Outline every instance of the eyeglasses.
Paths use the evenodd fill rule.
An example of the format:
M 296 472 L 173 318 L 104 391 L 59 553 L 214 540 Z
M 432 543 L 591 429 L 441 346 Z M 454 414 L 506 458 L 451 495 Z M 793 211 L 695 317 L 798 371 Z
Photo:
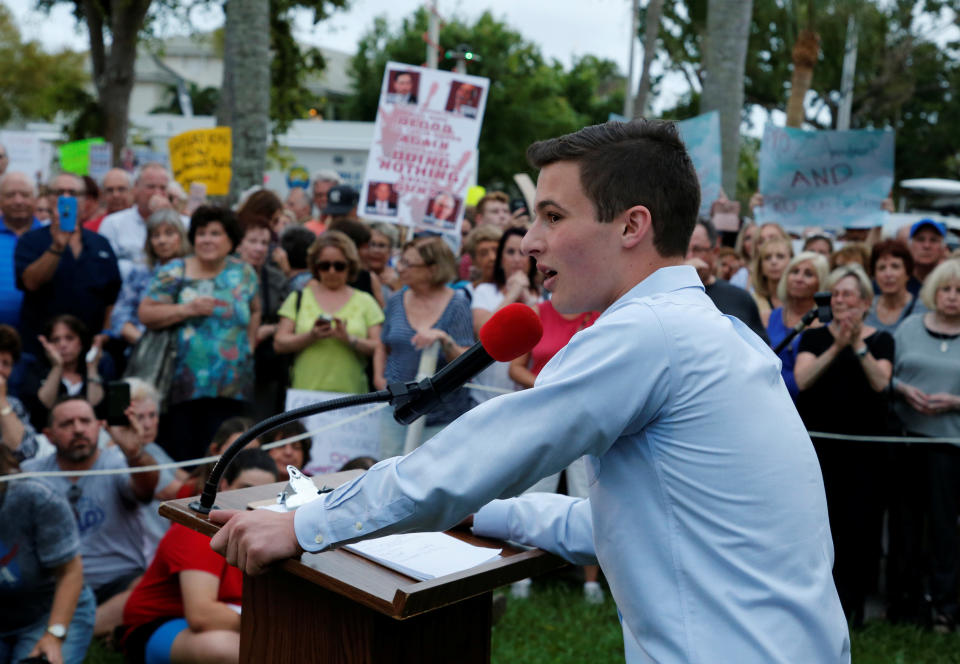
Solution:
M 347 263 L 342 261 L 319 261 L 316 265 L 319 272 L 326 272 L 333 268 L 337 272 L 344 272 L 347 268 Z
M 108 187 L 104 188 L 104 192 L 109 195 L 128 193 L 130 187 L 122 186 L 117 187 Z
M 412 268 L 421 267 L 426 267 L 428 263 L 410 263 L 402 258 L 397 261 L 397 267 L 400 269 Z
M 374 250 L 389 250 L 391 245 L 387 243 L 374 242 L 370 242 L 368 245 L 369 249 Z
M 82 197 L 86 195 L 86 192 L 81 190 L 63 189 L 56 189 L 51 192 L 57 196 L 63 196 Z

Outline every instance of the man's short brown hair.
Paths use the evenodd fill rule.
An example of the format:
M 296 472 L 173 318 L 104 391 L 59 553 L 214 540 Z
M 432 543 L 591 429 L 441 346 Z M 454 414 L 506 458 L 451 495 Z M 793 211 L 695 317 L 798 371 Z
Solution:
M 481 197 L 476 205 L 476 213 L 483 216 L 485 207 L 489 203 L 495 201 L 501 202 L 509 206 L 510 200 L 507 194 L 501 191 L 494 191 L 486 193 L 483 197 Z
M 684 256 L 695 225 L 700 203 L 700 187 L 696 172 L 675 124 L 667 121 L 638 119 L 630 122 L 612 122 L 586 127 L 574 133 L 532 144 L 527 151 L 528 161 L 537 169 L 561 161 L 578 162 L 583 190 L 593 204 L 600 222 L 609 222 L 626 210 L 637 205 L 643 205 L 650 211 L 654 234 L 654 246 L 661 256 Z

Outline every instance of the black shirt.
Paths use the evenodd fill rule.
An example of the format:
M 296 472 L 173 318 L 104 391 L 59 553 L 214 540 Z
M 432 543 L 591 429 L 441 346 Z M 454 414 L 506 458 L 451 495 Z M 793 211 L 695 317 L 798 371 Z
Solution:
M 769 345 L 769 339 L 765 328 L 760 317 L 758 309 L 752 297 L 744 290 L 721 279 L 716 279 L 713 284 L 705 287 L 706 293 L 722 313 L 737 317 L 755 332 L 763 341 Z

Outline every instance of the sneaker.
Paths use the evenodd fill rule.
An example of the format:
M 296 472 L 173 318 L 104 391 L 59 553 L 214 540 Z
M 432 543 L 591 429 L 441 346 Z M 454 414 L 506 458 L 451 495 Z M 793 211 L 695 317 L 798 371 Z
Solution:
M 954 632 L 956 628 L 956 622 L 952 616 L 936 611 L 935 611 L 933 616 L 932 625 L 933 631 L 940 634 L 949 634 Z
M 598 582 L 593 581 L 591 582 L 585 582 L 583 588 L 584 599 L 590 604 L 603 604 L 605 596 L 602 588 Z
M 511 597 L 518 599 L 525 599 L 529 598 L 531 590 L 532 580 L 533 579 L 528 578 L 515 582 L 511 586 Z

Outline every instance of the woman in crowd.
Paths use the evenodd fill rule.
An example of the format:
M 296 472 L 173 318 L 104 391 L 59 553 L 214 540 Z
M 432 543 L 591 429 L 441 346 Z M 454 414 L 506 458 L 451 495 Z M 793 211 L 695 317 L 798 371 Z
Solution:
M 391 297 L 387 304 L 381 344 L 374 362 L 374 386 L 382 390 L 387 384 L 412 380 L 416 377 L 422 351 L 435 342 L 441 343 L 437 366 L 438 370 L 461 355 L 473 342 L 470 308 L 465 296 L 447 286 L 456 276 L 456 259 L 442 239 L 435 238 L 427 241 L 406 243 L 398 264 L 398 271 L 405 288 Z M 471 407 L 467 390 L 460 388 L 451 395 L 436 409 L 426 416 L 423 440 L 427 439 Z M 405 429 L 393 421 L 392 414 L 385 411 L 382 419 L 380 458 L 403 454 Z
M 816 232 L 805 236 L 802 252 L 810 251 L 818 253 L 829 259 L 834 250 L 832 240 L 829 236 L 822 232 Z
M 240 614 L 238 610 L 242 600 L 242 572 L 227 564 L 224 558 L 211 550 L 208 537 L 179 524 L 174 524 L 161 541 L 155 557 L 128 600 L 124 610 L 125 632 L 122 645 L 129 662 L 188 664 L 199 662 L 238 662 L 240 654 Z M 274 461 L 261 449 L 246 449 L 240 452 L 224 473 L 218 490 L 233 490 L 277 482 Z
M 770 314 L 766 330 L 772 347 L 776 348 L 787 336 L 790 332 L 815 305 L 814 295 L 826 281 L 828 274 L 828 261 L 823 255 L 809 250 L 799 254 L 789 262 L 778 284 L 778 298 L 783 302 L 783 306 L 775 308 Z M 792 398 L 796 400 L 798 391 L 794 373 L 794 367 L 801 334 L 797 335 L 791 343 L 779 353 L 782 363 L 781 373 Z M 820 320 L 815 320 L 810 327 L 815 328 L 821 325 Z
M 279 311 L 280 321 L 274 344 L 277 353 L 295 353 L 291 384 L 292 388 L 348 393 L 362 393 L 370 390 L 365 367 L 379 345 L 383 312 L 371 296 L 348 285 L 359 269 L 359 259 L 355 245 L 346 235 L 338 231 L 327 231 L 318 238 L 308 253 L 308 261 L 313 277 L 301 292 L 290 294 Z
M 833 252 L 830 256 L 831 269 L 835 269 L 851 263 L 856 263 L 866 271 L 870 262 L 870 250 L 869 246 L 861 242 L 848 242 L 841 248 Z
M 399 276 L 394 268 L 389 263 L 392 251 L 397 243 L 398 232 L 396 227 L 382 222 L 378 222 L 369 225 L 370 239 L 363 247 L 358 247 L 359 255 L 364 266 L 379 278 L 384 304 L 393 293 L 401 288 Z
M 870 271 L 879 289 L 879 293 L 874 299 L 866 319 L 866 324 L 893 334 L 901 323 L 914 313 L 925 313 L 927 309 L 919 298 L 908 291 L 907 285 L 913 270 L 913 258 L 907 246 L 902 242 L 891 238 L 877 243 L 873 248 L 870 259 Z
M 754 248 L 754 241 L 758 228 L 752 220 L 746 219 L 739 231 L 735 242 L 734 249 L 741 263 L 741 267 L 730 277 L 729 282 L 748 291 L 750 282 L 750 265 L 751 267 Z
M 890 335 L 863 323 L 873 297 L 872 284 L 860 266 L 852 264 L 832 271 L 825 286 L 831 291 L 833 319 L 829 325 L 807 331 L 801 336 L 795 368 L 795 376 L 799 392 L 797 403 L 799 413 L 812 437 L 822 470 L 835 551 L 834 577 L 842 605 L 855 626 L 862 624 L 865 596 L 876 577 L 882 525 L 882 510 L 879 496 L 884 454 L 876 444 L 819 437 L 817 433 L 865 435 L 887 435 L 888 431 L 884 391 L 890 380 L 894 345 Z
M 112 312 L 110 322 L 110 333 L 113 338 L 122 340 L 131 346 L 137 343 L 145 329 L 137 314 L 139 305 L 147 290 L 155 269 L 175 258 L 182 258 L 189 250 L 189 242 L 180 215 L 171 208 L 163 208 L 151 214 L 147 221 L 147 240 L 145 246 L 146 265 L 135 264 L 124 281 L 120 294 Z
M 302 289 L 312 277 L 309 268 L 307 257 L 309 250 L 316 238 L 315 234 L 301 226 L 293 226 L 284 230 L 280 237 L 278 250 L 274 255 L 279 259 L 278 264 L 287 279 L 285 289 L 288 294 Z
M 494 272 L 500 240 L 503 232 L 500 228 L 489 224 L 485 224 L 476 228 L 467 236 L 464 248 L 471 261 L 471 273 L 469 277 L 471 284 L 471 295 L 480 284 L 494 284 Z
M 897 327 L 893 387 L 896 398 L 895 409 L 908 436 L 960 438 L 960 259 L 950 259 L 940 264 L 927 278 L 919 295 L 930 311 L 909 317 Z M 957 545 L 957 521 L 960 511 L 957 489 L 960 484 L 960 449 L 952 445 L 914 445 L 909 464 L 902 465 L 904 482 L 918 495 L 926 495 L 929 539 L 931 552 L 930 587 L 934 611 L 934 627 L 940 631 L 953 631 L 960 618 L 958 603 L 958 581 L 960 577 L 960 552 Z M 903 518 L 922 522 L 922 505 L 914 503 L 914 510 Z M 917 581 L 906 591 L 914 595 L 922 590 Z
M 259 278 L 260 287 L 259 291 L 261 318 L 256 333 L 256 349 L 254 359 L 255 380 L 253 405 L 256 418 L 263 419 L 284 410 L 284 390 L 289 380 L 289 365 L 278 357 L 273 348 L 273 340 L 279 325 L 278 312 L 288 293 L 286 289 L 287 279 L 281 268 L 270 263 L 268 259 L 271 245 L 271 218 L 266 216 L 271 209 L 274 217 L 282 215 L 283 209 L 269 206 L 261 213 L 245 212 L 243 207 L 238 215 L 243 233 L 242 238 L 237 249 L 237 255 L 255 270 Z M 244 207 L 249 207 L 261 200 L 279 204 L 279 200 L 270 191 L 262 190 L 252 194 Z
M 19 333 L 11 326 L 0 323 L 0 443 L 12 452 L 17 462 L 35 456 L 38 449 L 36 433 L 31 423 L 26 409 L 20 400 L 9 394 L 8 382 L 14 366 L 19 361 L 22 349 Z
M 104 395 L 104 382 L 113 378 L 113 365 L 108 356 L 104 356 L 101 349 L 102 337 L 92 340 L 86 326 L 75 316 L 64 314 L 55 317 L 47 323 L 44 335 L 38 336 L 45 353 L 45 363 L 32 363 L 25 373 L 21 395 L 30 414 L 34 427 L 41 429 L 48 425 L 46 420 L 49 410 L 62 395 L 83 395 L 94 408 L 102 402 Z
M 287 466 L 292 465 L 303 472 L 310 461 L 310 452 L 312 445 L 312 440 L 310 436 L 306 436 L 306 429 L 302 421 L 292 421 L 266 434 L 269 444 L 292 438 L 299 438 L 268 450 L 271 457 L 275 462 L 279 481 L 289 481 Z
M 0 483 L 0 551 L 4 552 L 0 578 L 0 664 L 16 664 L 32 657 L 45 657 L 45 661 L 60 664 L 82 664 L 92 637 L 96 604 L 92 591 L 84 584 L 78 527 L 67 499 L 36 478 Z M 21 472 L 13 455 L 5 446 L 0 446 L 0 476 Z
M 181 460 L 198 457 L 222 420 L 248 412 L 254 384 L 253 356 L 260 319 L 259 285 L 256 272 L 247 263 L 231 255 L 241 239 L 240 228 L 232 212 L 224 208 L 201 206 L 193 214 L 188 235 L 195 253 L 185 258 L 172 260 L 157 269 L 139 309 L 140 320 L 149 328 L 160 329 L 176 326 L 178 339 L 174 376 L 167 402 L 168 409 L 160 428 L 161 444 L 174 459 Z
M 535 307 L 540 300 L 536 279 L 537 275 L 535 260 L 523 254 L 521 246 L 526 230 L 518 227 L 512 227 L 505 230 L 500 238 L 494 263 L 492 283 L 481 283 L 475 287 L 471 305 L 475 335 L 496 311 L 512 303 L 519 302 Z M 509 375 L 509 362 L 496 362 L 475 377 L 473 383 L 501 390 L 512 390 L 515 386 Z M 483 389 L 472 389 L 471 395 L 475 402 L 481 403 L 500 394 Z
M 783 306 L 777 292 L 781 278 L 793 254 L 791 242 L 780 237 L 772 236 L 759 244 L 755 252 L 751 269 L 751 293 L 757 305 L 762 320 L 765 326 L 769 323 L 770 315 L 773 309 Z
M 543 335 L 531 352 L 518 357 L 510 363 L 509 376 L 516 384 L 524 389 L 533 387 L 536 377 L 549 360 L 566 345 L 577 332 L 590 326 L 599 315 L 599 311 L 576 314 L 562 314 L 556 311 L 551 302 L 547 300 L 539 303 L 537 309 L 543 328 Z M 588 478 L 584 460 L 580 458 L 565 469 L 567 496 L 588 497 Z M 589 603 L 603 603 L 603 592 L 598 581 L 600 568 L 596 565 L 585 565 L 584 570 L 584 596 Z M 525 492 L 556 491 L 559 475 L 543 479 Z M 513 584 L 512 595 L 523 597 L 529 593 L 529 578 Z
M 370 228 L 365 224 L 355 219 L 344 218 L 332 221 L 329 226 L 329 230 L 336 230 L 346 235 L 354 244 L 359 259 L 362 251 L 366 251 L 367 246 L 371 240 L 372 236 Z M 385 306 L 382 285 L 377 275 L 360 261 L 348 285 L 355 289 L 372 295 L 382 310 Z

